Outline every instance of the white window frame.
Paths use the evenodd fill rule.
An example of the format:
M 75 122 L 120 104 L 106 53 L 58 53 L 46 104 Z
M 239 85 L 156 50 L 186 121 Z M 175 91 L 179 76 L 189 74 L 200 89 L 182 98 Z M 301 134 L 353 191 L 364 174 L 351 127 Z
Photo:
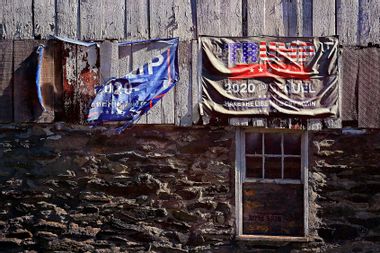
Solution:
M 284 241 L 307 241 L 309 232 L 308 223 L 308 214 L 309 210 L 308 201 L 308 132 L 299 130 L 281 129 L 271 130 L 273 129 L 250 129 L 237 127 L 235 135 L 236 151 L 235 168 L 235 196 L 236 218 L 236 235 L 238 239 L 249 240 Z M 304 236 L 300 237 L 290 236 L 254 235 L 243 234 L 243 218 L 242 187 L 244 182 L 276 183 L 279 184 L 303 184 L 304 196 Z M 247 132 L 264 133 L 302 133 L 301 142 L 301 180 L 293 179 L 274 179 L 246 178 L 245 154 L 245 135 Z M 282 168 L 282 177 L 284 172 Z

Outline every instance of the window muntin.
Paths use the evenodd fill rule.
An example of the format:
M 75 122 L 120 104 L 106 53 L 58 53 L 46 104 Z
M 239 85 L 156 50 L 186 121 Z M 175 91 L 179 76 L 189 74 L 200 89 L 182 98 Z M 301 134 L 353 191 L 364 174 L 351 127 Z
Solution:
M 237 231 L 240 238 L 250 238 L 254 239 L 265 238 L 266 241 L 269 238 L 277 238 L 293 240 L 303 240 L 308 232 L 308 222 L 307 159 L 307 132 L 292 130 L 279 131 L 275 132 L 271 130 L 250 131 L 239 129 L 237 132 L 237 178 L 236 197 L 237 203 L 236 207 L 237 213 Z M 270 220 L 272 223 L 268 229 L 269 233 L 255 230 L 255 227 L 265 227 L 266 220 Z M 264 199 L 262 203 L 256 203 L 247 199 L 254 195 L 260 196 Z M 256 205 L 269 207 L 266 210 L 251 208 Z M 281 228 L 281 223 L 288 224 L 292 224 L 297 223 L 299 227 L 290 225 Z M 276 201 L 283 203 L 280 207 L 272 204 Z M 271 192 L 265 193 L 265 189 L 272 189 Z M 275 200 L 269 203 L 267 198 Z M 278 196 L 276 199 L 268 196 Z M 287 212 L 291 209 L 293 209 L 292 213 Z M 279 196 L 284 193 L 283 197 Z M 249 212 L 246 211 L 250 208 Z
M 282 179 L 299 180 L 301 183 L 301 165 L 302 161 L 301 156 L 301 144 L 302 134 L 298 133 L 269 133 L 247 132 L 245 134 L 245 174 L 247 179 Z

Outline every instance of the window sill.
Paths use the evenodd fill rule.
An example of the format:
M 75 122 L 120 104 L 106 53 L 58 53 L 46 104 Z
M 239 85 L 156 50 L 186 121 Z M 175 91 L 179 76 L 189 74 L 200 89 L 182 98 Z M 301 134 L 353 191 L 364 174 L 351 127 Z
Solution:
M 307 237 L 302 237 L 282 236 L 274 236 L 256 235 L 240 235 L 235 238 L 238 240 L 245 241 L 264 242 L 271 242 L 276 243 L 276 242 L 280 243 L 285 242 L 307 242 L 311 241 L 311 239 Z

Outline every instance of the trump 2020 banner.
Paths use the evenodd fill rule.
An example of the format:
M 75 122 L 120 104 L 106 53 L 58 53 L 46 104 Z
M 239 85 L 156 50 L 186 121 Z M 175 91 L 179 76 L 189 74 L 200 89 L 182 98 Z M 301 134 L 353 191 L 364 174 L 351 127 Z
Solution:
M 98 123 L 108 121 L 125 121 L 125 126 L 119 129 L 120 131 L 138 121 L 142 115 L 148 111 L 170 90 L 174 87 L 179 79 L 178 62 L 177 55 L 178 41 L 177 37 L 172 39 L 120 43 L 120 46 L 139 43 L 153 43 L 163 45 L 162 53 L 153 58 L 137 69 L 123 77 L 113 78 L 96 88 L 96 96 L 91 105 L 88 117 L 88 121 L 92 123 Z
M 338 82 L 338 40 L 336 36 L 301 38 L 261 36 L 257 37 L 233 38 L 211 37 L 201 37 L 202 69 L 201 75 L 202 89 L 201 114 L 209 117 L 213 115 L 232 117 L 254 116 L 259 115 L 264 116 L 297 117 L 331 117 L 337 116 L 339 91 Z

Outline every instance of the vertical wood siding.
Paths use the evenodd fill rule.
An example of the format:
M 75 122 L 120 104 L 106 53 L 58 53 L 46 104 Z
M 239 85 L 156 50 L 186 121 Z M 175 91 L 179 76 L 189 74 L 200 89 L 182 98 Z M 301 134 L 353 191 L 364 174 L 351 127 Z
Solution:
M 2 57 L 0 65 L 0 103 L 14 103 L 14 111 L 2 108 L 0 112 L 0 122 L 6 122 L 13 119 L 20 121 L 31 119 L 27 108 L 22 109 L 24 98 L 18 94 L 24 81 L 22 77 L 15 75 L 11 79 L 10 72 L 16 71 L 35 48 L 35 42 L 12 42 L 7 40 L 33 39 L 37 40 L 46 39 L 53 34 L 81 40 L 110 40 L 127 41 L 139 39 L 151 39 L 159 37 L 180 37 L 179 56 L 180 80 L 176 87 L 169 93 L 145 116 L 140 120 L 139 124 L 171 124 L 188 126 L 200 120 L 197 104 L 199 100 L 198 75 L 198 46 L 197 35 L 234 36 L 270 35 L 291 36 L 322 36 L 339 34 L 342 46 L 363 46 L 380 43 L 380 0 L 3 0 L 0 12 L 0 53 Z M 62 62 L 63 91 L 55 86 L 55 95 L 64 93 L 65 101 L 64 112 L 68 115 L 79 113 L 77 120 L 83 121 L 92 93 L 88 90 L 100 80 L 102 71 L 124 75 L 135 69 L 155 55 L 159 51 L 142 49 L 139 45 L 127 46 L 112 49 L 112 70 L 107 68 L 99 69 L 99 61 L 107 62 L 97 48 L 83 48 L 78 46 L 64 45 L 64 53 L 58 62 Z M 83 96 L 87 99 L 79 103 L 75 101 Z M 242 119 L 235 124 L 247 124 Z M 55 74 L 59 70 L 55 65 Z M 57 53 L 55 60 L 59 58 Z

